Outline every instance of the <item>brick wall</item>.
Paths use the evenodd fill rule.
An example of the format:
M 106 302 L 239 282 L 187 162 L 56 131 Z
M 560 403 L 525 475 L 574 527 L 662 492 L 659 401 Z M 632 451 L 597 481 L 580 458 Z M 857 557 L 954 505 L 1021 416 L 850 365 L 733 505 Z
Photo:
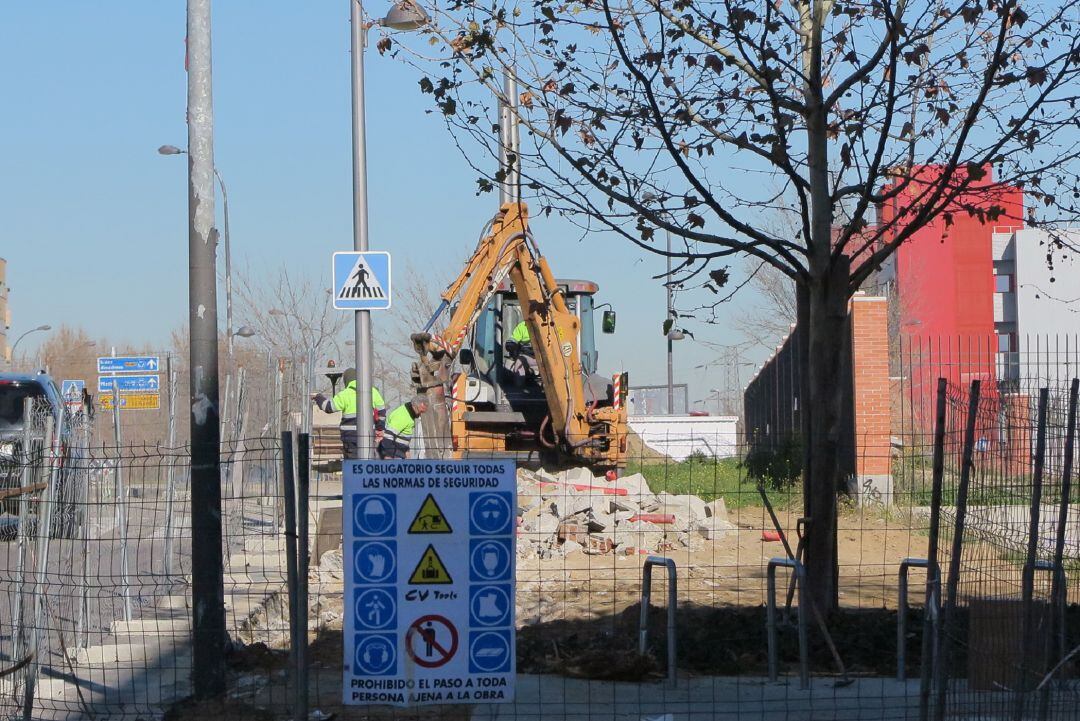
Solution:
M 854 420 L 855 428 L 857 493 L 861 503 L 867 494 L 882 502 L 891 503 L 891 399 L 889 375 L 888 309 L 886 299 L 857 293 L 849 303 L 850 323 L 852 338 Z

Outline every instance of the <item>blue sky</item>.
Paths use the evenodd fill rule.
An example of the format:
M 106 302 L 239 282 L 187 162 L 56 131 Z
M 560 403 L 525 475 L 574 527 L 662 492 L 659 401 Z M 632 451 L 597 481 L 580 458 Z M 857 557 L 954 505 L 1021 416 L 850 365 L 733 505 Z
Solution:
M 0 11 L 0 55 L 5 99 L 0 141 L 4 170 L 0 174 L 0 255 L 8 260 L 14 335 L 42 323 L 79 325 L 95 336 L 166 345 L 170 331 L 185 321 L 187 304 L 186 161 L 181 157 L 160 157 L 155 149 L 162 144 L 185 145 L 184 1 L 180 0 L 40 1 L 6 5 Z M 215 161 L 229 188 L 234 265 L 271 269 L 284 263 L 297 272 L 327 279 L 332 251 L 351 248 L 351 165 L 348 4 L 343 0 L 308 3 L 234 0 L 214 4 Z M 367 63 L 371 246 L 393 252 L 396 269 L 409 264 L 443 278 L 453 273 L 498 201 L 494 195 L 474 196 L 475 179 L 438 116 L 426 114 L 431 99 L 419 93 L 416 70 L 371 51 Z M 583 240 L 573 227 L 555 218 L 535 221 L 535 236 L 558 276 L 589 276 L 619 312 L 619 333 L 601 337 L 601 371 L 630 370 L 633 385 L 665 382 L 664 291 L 652 277 L 664 264 L 611 234 L 596 233 Z M 696 369 L 718 355 L 703 343 L 676 343 L 676 382 L 689 381 L 692 401 L 723 381 L 721 371 Z M 736 338 L 724 326 L 691 326 L 700 341 L 724 344 Z

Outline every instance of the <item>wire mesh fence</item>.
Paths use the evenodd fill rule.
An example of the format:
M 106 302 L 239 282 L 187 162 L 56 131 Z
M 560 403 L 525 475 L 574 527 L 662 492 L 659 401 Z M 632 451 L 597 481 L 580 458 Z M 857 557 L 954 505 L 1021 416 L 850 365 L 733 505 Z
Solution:
M 350 718 L 759 718 L 1076 718 L 1076 670 L 1066 657 L 1080 640 L 1076 590 L 1078 524 L 1068 483 L 1069 383 L 1052 384 L 1041 407 L 1037 386 L 984 381 L 972 433 L 966 432 L 971 387 L 946 373 L 946 422 L 935 444 L 937 384 L 916 393 L 907 379 L 895 385 L 892 443 L 855 445 L 856 462 L 884 461 L 892 470 L 888 493 L 864 493 L 857 483 L 841 496 L 838 526 L 838 605 L 832 610 L 803 605 L 801 591 L 802 452 L 796 436 L 755 454 L 746 443 L 709 442 L 676 457 L 669 452 L 686 438 L 629 437 L 626 468 L 614 479 L 582 468 L 518 467 L 515 558 L 516 694 L 514 703 L 420 710 L 344 706 L 345 616 L 355 612 L 344 584 L 349 556 L 342 548 L 342 479 L 335 417 L 320 417 L 307 400 L 327 373 L 311 359 L 250 366 L 223 390 L 222 513 L 228 692 L 216 707 L 178 703 L 191 693 L 191 545 L 189 448 L 165 415 L 154 443 L 124 441 L 139 415 L 120 413 L 120 445 L 105 443 L 112 412 L 58 414 L 48 406 L 32 407 L 20 447 L 4 458 L 0 524 L 0 718 L 117 718 L 148 718 L 171 706 L 174 718 L 299 718 L 298 709 Z M 642 613 L 648 558 L 673 563 L 673 580 L 662 565 L 649 572 L 651 588 Z M 692 436 L 720 433 L 705 417 Z M 914 363 L 899 378 L 915 378 Z

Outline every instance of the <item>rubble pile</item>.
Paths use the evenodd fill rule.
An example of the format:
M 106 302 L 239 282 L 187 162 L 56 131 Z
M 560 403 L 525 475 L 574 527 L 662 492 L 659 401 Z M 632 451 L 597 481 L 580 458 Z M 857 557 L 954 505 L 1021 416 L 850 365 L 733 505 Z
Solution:
M 639 473 L 610 481 L 604 476 L 594 477 L 587 468 L 575 468 L 556 473 L 540 470 L 518 469 L 518 558 L 548 558 L 569 555 L 573 553 L 634 555 L 683 549 L 695 550 L 721 538 L 736 527 L 728 521 L 724 499 L 707 503 L 696 496 L 652 492 L 645 478 Z

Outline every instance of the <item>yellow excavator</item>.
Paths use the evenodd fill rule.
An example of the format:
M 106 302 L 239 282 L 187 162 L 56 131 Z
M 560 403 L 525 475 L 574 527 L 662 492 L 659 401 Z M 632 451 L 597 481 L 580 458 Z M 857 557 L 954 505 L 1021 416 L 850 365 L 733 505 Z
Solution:
M 431 409 L 421 422 L 426 453 L 431 457 L 457 458 L 510 457 L 522 462 L 545 465 L 584 465 L 601 472 L 621 470 L 626 466 L 628 373 L 605 377 L 596 374 L 597 356 L 593 323 L 597 285 L 589 281 L 557 280 L 530 234 L 527 205 L 521 202 L 503 202 L 462 271 L 441 296 L 442 302 L 422 332 L 410 336 L 418 356 L 411 376 L 417 392 L 430 396 Z M 603 332 L 614 332 L 616 317 L 610 308 L 603 314 Z M 445 312 L 450 316 L 438 332 L 432 332 Z

